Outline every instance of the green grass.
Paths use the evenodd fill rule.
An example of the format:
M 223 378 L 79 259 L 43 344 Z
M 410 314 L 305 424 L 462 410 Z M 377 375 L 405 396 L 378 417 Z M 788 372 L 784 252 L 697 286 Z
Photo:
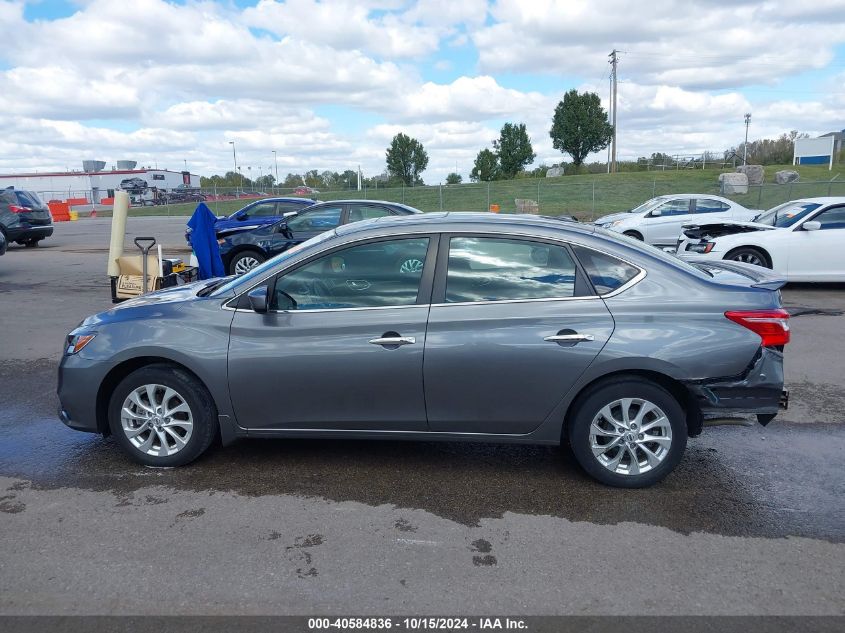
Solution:
M 322 192 L 315 197 L 325 201 L 349 198 L 379 199 L 405 203 L 425 211 L 485 211 L 489 204 L 499 204 L 502 212 L 516 212 L 515 198 L 539 201 L 539 212 L 545 214 L 572 214 L 581 219 L 592 219 L 602 214 L 630 209 L 653 196 L 676 193 L 704 193 L 719 195 L 718 170 L 695 170 L 632 172 L 562 176 L 557 178 L 531 179 L 406 188 L 371 189 L 365 191 L 344 191 Z M 831 195 L 845 195 L 845 166 L 835 165 L 832 173 L 824 166 L 765 166 L 765 185 L 751 188 L 748 194 L 728 196 L 749 208 L 764 209 L 789 200 L 804 197 Z M 131 209 L 130 216 L 163 215 L 190 215 L 196 207 L 195 203 Z M 802 182 L 786 185 L 774 185 L 774 173 L 782 168 L 798 170 Z M 206 203 L 218 215 L 229 214 L 247 204 L 247 200 Z M 836 167 L 842 167 L 843 177 L 828 183 L 838 172 Z

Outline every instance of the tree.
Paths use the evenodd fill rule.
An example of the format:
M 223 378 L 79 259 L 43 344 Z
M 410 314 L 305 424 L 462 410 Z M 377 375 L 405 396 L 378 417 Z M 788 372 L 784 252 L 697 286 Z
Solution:
M 341 186 L 348 189 L 357 189 L 357 181 L 358 175 L 356 171 L 348 169 L 341 174 L 339 178 Z
M 454 172 L 447 175 L 446 180 L 446 184 L 460 184 L 462 181 L 462 176 Z
M 489 181 L 496 180 L 500 173 L 497 155 L 492 151 L 488 149 L 483 149 L 478 154 L 475 160 L 474 166 L 470 174 L 470 179 L 474 181 Z
M 598 94 L 587 92 L 580 94 L 574 89 L 567 92 L 555 108 L 550 134 L 555 148 L 570 155 L 576 167 L 580 166 L 588 154 L 599 151 L 607 147 L 613 136 L 613 127 L 608 122 L 607 114 L 601 106 Z
M 512 179 L 527 165 L 534 161 L 536 155 L 533 150 L 530 139 L 527 133 L 525 124 L 515 124 L 508 122 L 502 127 L 499 139 L 492 142 L 498 156 L 500 172 L 505 179 Z
M 422 183 L 420 175 L 427 167 L 429 159 L 422 145 L 419 141 L 400 132 L 392 140 L 386 151 L 387 174 L 400 180 L 406 185 L 411 186 Z
M 288 188 L 295 188 L 303 185 L 304 184 L 303 180 L 301 176 L 297 174 L 288 173 L 282 184 L 283 187 Z

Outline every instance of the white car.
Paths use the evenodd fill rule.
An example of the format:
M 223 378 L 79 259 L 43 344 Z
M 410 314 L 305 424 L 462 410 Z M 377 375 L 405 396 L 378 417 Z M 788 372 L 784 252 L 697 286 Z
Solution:
M 732 260 L 767 267 L 785 276 L 788 281 L 845 282 L 845 197 L 821 197 L 792 201 L 773 208 L 760 215 L 755 222 L 724 222 L 685 226 L 677 247 L 677 256 L 702 262 L 708 260 Z
M 629 211 L 603 216 L 595 221 L 596 225 L 642 240 L 656 246 L 670 246 L 675 247 L 683 225 L 695 222 L 731 220 L 738 221 L 749 221 L 760 214 L 760 210 L 751 210 L 728 199 L 714 195 L 698 194 L 679 194 L 656 197 Z

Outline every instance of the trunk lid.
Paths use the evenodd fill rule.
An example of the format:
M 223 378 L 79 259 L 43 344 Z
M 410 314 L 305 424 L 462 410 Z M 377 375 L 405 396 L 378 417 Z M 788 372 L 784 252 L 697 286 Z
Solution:
M 695 258 L 691 257 L 684 260 L 711 276 L 715 282 L 727 285 L 750 287 L 776 291 L 786 284 L 787 280 L 784 276 L 769 269 L 741 262 L 722 260 L 713 261 L 706 258 Z
M 46 204 L 42 202 L 38 196 L 27 191 L 22 191 L 18 190 L 15 194 L 20 206 L 29 209 L 19 214 L 19 216 L 22 221 L 34 226 L 43 225 L 48 225 L 52 223 L 52 217 Z

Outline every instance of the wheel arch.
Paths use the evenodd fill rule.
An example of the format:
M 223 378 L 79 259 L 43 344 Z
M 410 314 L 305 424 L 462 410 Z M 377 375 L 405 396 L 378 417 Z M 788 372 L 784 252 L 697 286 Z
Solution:
M 137 370 L 154 365 L 167 365 L 180 370 L 188 374 L 196 380 L 211 394 L 212 392 L 206 383 L 198 374 L 182 363 L 163 356 L 145 355 L 124 360 L 111 368 L 101 382 L 97 392 L 96 401 L 96 415 L 97 431 L 105 436 L 110 434 L 108 415 L 109 401 L 114 390 L 122 380 Z M 213 394 L 212 398 L 218 415 L 218 429 L 221 437 L 226 444 L 233 436 L 232 430 L 222 421 L 220 414 L 220 408 Z
M 632 237 L 641 241 L 644 241 L 644 235 L 641 231 L 634 229 L 627 229 L 622 232 L 622 234 L 627 236 Z
M 615 370 L 597 377 L 582 386 L 571 400 L 566 410 L 561 431 L 561 442 L 567 436 L 575 412 L 580 403 L 584 399 L 596 388 L 605 383 L 625 377 L 632 377 L 645 379 L 655 383 L 662 387 L 673 396 L 685 412 L 688 435 L 692 437 L 700 435 L 703 424 L 703 416 L 700 406 L 690 391 L 680 380 L 660 371 L 645 369 L 626 369 Z

